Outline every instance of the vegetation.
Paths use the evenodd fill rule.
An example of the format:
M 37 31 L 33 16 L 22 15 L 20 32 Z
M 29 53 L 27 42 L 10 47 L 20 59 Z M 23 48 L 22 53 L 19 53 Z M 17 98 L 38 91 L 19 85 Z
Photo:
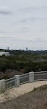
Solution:
M 7 100 L 6 102 L 2 103 L 0 103 L 0 108 L 3 109 L 47 109 L 47 85 L 43 86 L 40 86 L 42 87 L 38 88 L 31 92 L 23 95 L 19 97 L 15 98 L 11 99 L 13 100 Z M 8 99 L 8 95 L 6 93 L 6 98 Z
M 18 50 L 1 50 L 0 48 L 0 51 L 6 51 L 10 53 L 10 55 L 8 56 L 2 55 L 4 56 L 0 56 L 0 79 L 4 78 L 8 78 L 14 76 L 16 73 L 12 74 L 14 75 L 10 74 L 13 70 L 14 72 L 14 69 L 17 73 L 18 75 L 18 71 L 20 75 L 22 73 L 27 73 L 31 71 L 47 71 L 47 50 L 43 51 L 32 51 L 28 50 L 30 51 Z M 11 72 L 9 74 L 9 75 L 8 77 L 8 72 L 6 72 L 7 69 L 11 69 Z

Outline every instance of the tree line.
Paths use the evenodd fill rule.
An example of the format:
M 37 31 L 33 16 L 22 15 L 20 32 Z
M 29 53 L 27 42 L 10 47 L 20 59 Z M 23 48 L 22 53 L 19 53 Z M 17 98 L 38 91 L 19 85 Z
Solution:
M 47 71 L 47 52 L 45 51 L 46 52 L 42 51 L 44 52 L 40 51 L 41 52 L 35 51 L 37 52 L 33 51 L 27 51 L 21 50 L 23 51 L 19 50 L 9 50 L 10 55 L 8 56 L 2 55 L 4 56 L 0 56 L 0 72 L 2 72 L 3 72 L 3 77 L 2 74 L 2 73 L 0 73 L 0 78 L 1 80 L 1 76 L 3 78 L 8 78 L 12 77 L 12 74 L 9 74 L 11 76 L 8 76 L 8 71 L 7 73 L 6 71 L 7 69 L 11 69 L 13 71 L 14 70 L 18 72 L 15 74 L 27 73 L 31 71 L 36 71 L 34 72 L 39 71 Z

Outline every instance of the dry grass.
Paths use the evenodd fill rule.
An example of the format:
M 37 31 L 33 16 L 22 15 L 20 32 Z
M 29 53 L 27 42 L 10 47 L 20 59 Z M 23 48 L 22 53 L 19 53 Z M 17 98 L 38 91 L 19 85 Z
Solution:
M 47 85 L 43 86 L 41 86 L 41 87 L 36 89 L 36 88 L 32 91 L 27 94 L 21 96 L 17 98 L 15 98 L 11 100 L 9 100 L 5 102 L 0 104 L 0 109 L 47 109 Z

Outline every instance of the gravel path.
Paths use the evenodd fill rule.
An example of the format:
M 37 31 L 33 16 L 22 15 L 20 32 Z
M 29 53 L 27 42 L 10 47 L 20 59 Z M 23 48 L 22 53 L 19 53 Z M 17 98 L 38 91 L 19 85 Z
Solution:
M 10 89 L 6 91 L 4 92 L 6 93 L 0 94 L 0 103 L 5 101 L 10 100 L 13 98 L 15 98 L 19 96 L 24 95 L 24 94 L 29 92 L 33 90 L 35 88 L 45 85 L 47 85 L 47 81 L 36 81 L 38 82 L 28 83 L 24 84 L 19 86 L 20 87 Z

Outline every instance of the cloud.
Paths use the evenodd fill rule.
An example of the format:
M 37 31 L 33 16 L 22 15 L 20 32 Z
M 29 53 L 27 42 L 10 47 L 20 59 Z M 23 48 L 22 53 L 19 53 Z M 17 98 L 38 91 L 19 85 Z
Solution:
M 47 6 L 39 6 L 35 7 L 31 7 L 23 8 L 19 10 L 21 15 L 23 16 L 21 20 L 21 23 L 33 22 L 37 20 L 38 21 L 47 20 L 47 14 L 46 16 L 47 12 Z
M 0 15 L 1 14 L 7 15 L 11 13 L 8 11 L 9 12 L 5 11 L 0 11 Z
M 0 30 L 0 33 L 7 33 L 4 31 Z
M 23 23 L 35 21 L 39 18 L 37 17 L 33 16 L 35 17 L 29 16 L 31 17 L 23 18 L 21 21 L 21 23 Z
M 28 41 L 38 43 L 43 43 L 47 42 L 47 40 L 45 40 L 41 38 L 35 38 L 31 40 Z
M 36 12 L 41 11 L 44 9 L 46 10 L 47 8 L 47 6 L 31 6 L 33 7 L 28 7 L 19 9 L 20 12 L 23 13 L 33 12 L 38 11 Z
M 4 15 L 8 15 L 11 14 L 11 13 L 8 7 L 6 6 L 0 6 L 0 14 Z

